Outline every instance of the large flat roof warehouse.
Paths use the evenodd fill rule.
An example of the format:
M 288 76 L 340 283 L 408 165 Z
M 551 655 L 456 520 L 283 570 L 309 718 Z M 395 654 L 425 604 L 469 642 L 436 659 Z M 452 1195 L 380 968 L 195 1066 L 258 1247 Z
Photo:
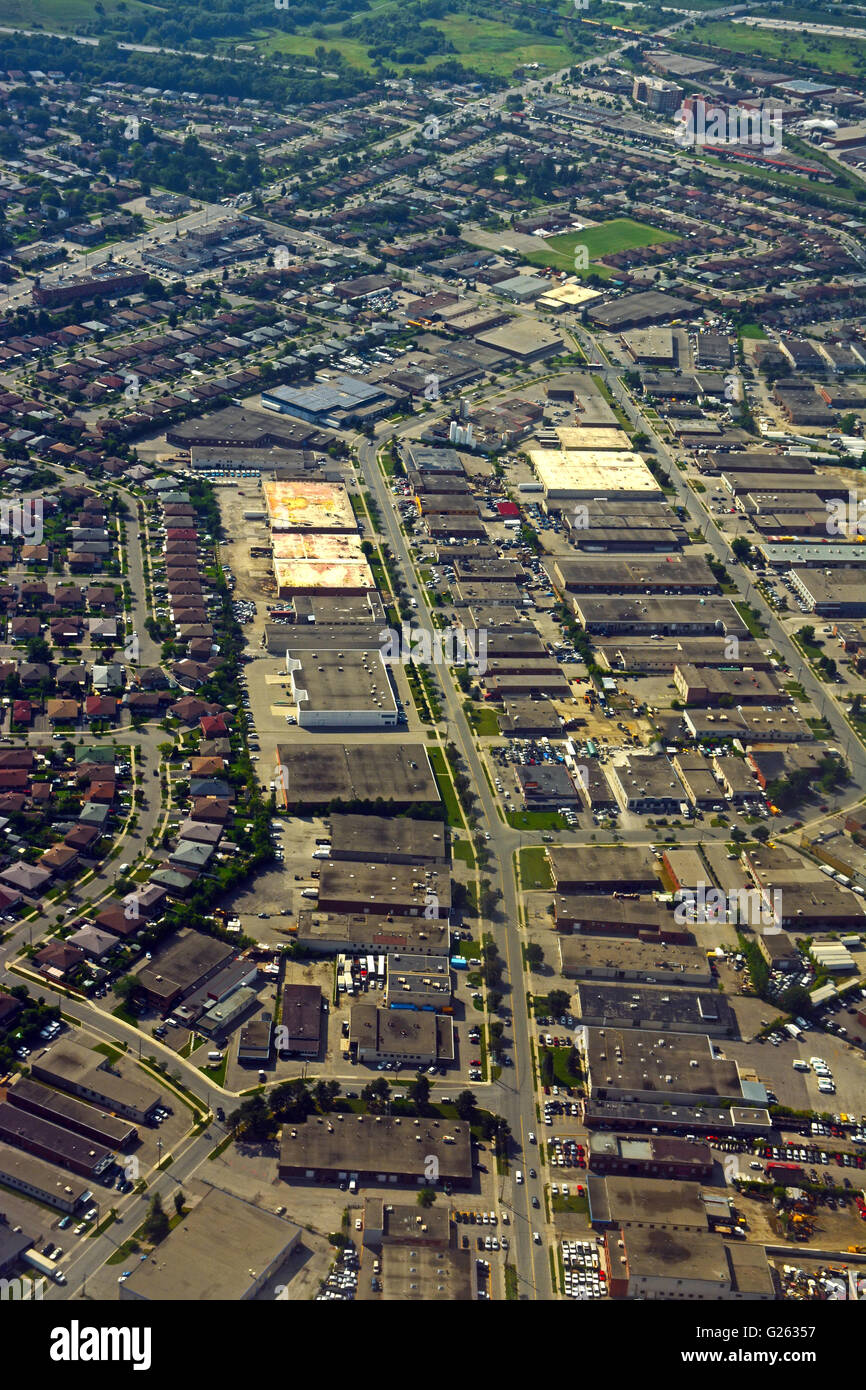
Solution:
M 658 889 L 659 879 L 652 854 L 646 849 L 635 847 L 554 846 L 546 851 L 558 892 L 578 891 L 583 892 L 593 889 L 622 889 L 632 891 Z
M 397 726 L 397 705 L 387 670 L 380 650 L 369 651 L 324 649 L 319 651 L 286 652 L 286 668 L 290 676 L 292 698 L 296 704 L 296 714 L 303 727 L 350 724 L 360 727 L 380 724 Z
M 331 860 L 364 860 L 400 863 L 444 862 L 449 857 L 444 822 L 397 817 L 383 817 L 336 813 L 330 817 Z
M 629 1096 L 639 1100 L 670 1101 L 684 1097 L 718 1097 L 742 1101 L 743 1091 L 736 1062 L 716 1058 L 709 1037 L 700 1035 L 692 1036 L 648 1030 L 590 1027 L 585 1030 L 586 1059 L 592 1091 L 601 1093 L 602 1098 Z
M 333 1123 L 330 1117 L 309 1118 L 305 1123 L 283 1126 L 279 1164 L 281 1176 L 337 1177 L 354 1175 L 403 1179 L 420 1185 L 425 1182 L 431 1157 L 437 1159 L 440 1180 L 467 1183 L 472 1179 L 472 1153 L 469 1125 L 459 1121 L 380 1116 L 358 1116 L 346 1113 L 340 1123 Z
M 591 306 L 587 312 L 594 323 L 604 328 L 617 329 L 664 321 L 690 313 L 693 307 L 690 301 L 656 291 L 646 291 L 622 297 L 604 304 Z
M 446 866 L 420 868 L 414 865 L 323 861 L 320 869 L 319 901 L 323 910 L 364 910 L 386 914 L 390 909 L 407 914 L 421 913 L 430 908 L 429 895 L 435 895 L 435 908 L 430 915 L 436 917 L 448 917 L 451 898 L 450 876 Z
M 279 386 L 262 393 L 261 401 L 263 408 L 295 415 L 306 421 L 325 421 L 330 415 L 351 417 L 361 408 L 382 401 L 387 396 L 381 387 L 352 377 L 341 375 L 329 380 L 320 380 L 311 385 L 295 387 Z
M 717 1036 L 733 1034 L 735 1025 L 734 1015 L 726 998 L 716 990 L 698 991 L 685 987 L 672 992 L 663 985 L 647 986 L 632 981 L 625 985 L 595 982 L 579 984 L 576 994 L 578 1005 L 575 1013 L 583 1024 L 604 1027 L 663 1029 L 676 1033 L 705 1033 Z
M 530 449 L 528 453 L 532 466 L 549 501 L 598 498 L 662 499 L 663 490 L 639 454 L 630 451 Z
M 563 339 L 557 331 L 526 318 L 517 318 L 502 326 L 476 335 L 475 340 L 479 344 L 496 349 L 518 359 L 533 360 L 555 354 L 564 348 Z
M 612 1224 L 616 1226 L 651 1224 L 705 1230 L 708 1226 L 707 1208 L 699 1188 L 687 1181 L 669 1179 L 662 1183 L 652 1178 L 589 1174 L 588 1181 L 591 1223 Z
M 425 953 L 429 955 L 446 955 L 450 946 L 450 927 L 445 919 L 433 919 L 389 913 L 383 916 L 366 913 L 342 913 L 302 909 L 297 916 L 297 941 L 310 950 L 329 954 L 339 951 L 373 951 L 388 954 L 392 952 Z
M 361 537 L 356 533 L 314 532 L 281 530 L 272 532 L 270 544 L 274 558 L 284 561 L 303 560 L 340 563 L 366 563 Z
M 296 745 L 279 745 L 277 751 L 288 805 L 325 805 L 334 801 L 353 801 L 439 804 L 441 800 L 426 748 L 419 744 L 368 743 L 347 745 L 330 744 L 320 747 Z
M 295 593 L 307 594 L 345 592 L 360 594 L 375 589 L 375 581 L 366 558 L 355 560 L 290 559 L 274 558 L 273 571 L 279 597 L 288 597 Z
M 294 480 L 266 480 L 262 486 L 270 527 L 275 531 L 341 531 L 357 533 L 357 526 L 349 495 L 344 484 Z
M 673 986 L 711 986 L 712 977 L 705 951 L 696 946 L 669 945 L 630 938 L 607 938 L 577 934 L 561 936 L 558 943 L 563 973 L 572 978 L 616 981 L 649 981 L 669 988 Z
M 563 451 L 582 450 L 630 452 L 630 443 L 628 435 L 618 427 L 612 426 L 578 425 L 577 426 L 557 427 L 555 433 Z
M 197 1204 L 152 1252 L 146 1261 L 136 1259 L 131 1276 L 119 1285 L 121 1301 L 243 1301 L 251 1299 L 285 1262 L 300 1237 L 300 1229 L 272 1213 L 212 1186 Z

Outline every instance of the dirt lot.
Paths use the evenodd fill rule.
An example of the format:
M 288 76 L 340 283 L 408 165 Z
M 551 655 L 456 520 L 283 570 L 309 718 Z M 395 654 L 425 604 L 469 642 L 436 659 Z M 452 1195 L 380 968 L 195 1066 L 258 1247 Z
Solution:
M 815 1231 L 808 1242 L 790 1242 L 792 1255 L 806 1250 L 811 1246 L 828 1250 L 846 1251 L 849 1245 L 866 1244 L 866 1226 L 858 1219 L 853 1202 L 846 1207 L 841 1207 L 834 1211 L 823 1205 L 818 1207 L 811 1218 Z M 770 1201 L 754 1199 L 744 1195 L 737 1195 L 736 1208 L 745 1215 L 750 1243 L 778 1243 L 783 1239 L 774 1220 L 774 1212 Z

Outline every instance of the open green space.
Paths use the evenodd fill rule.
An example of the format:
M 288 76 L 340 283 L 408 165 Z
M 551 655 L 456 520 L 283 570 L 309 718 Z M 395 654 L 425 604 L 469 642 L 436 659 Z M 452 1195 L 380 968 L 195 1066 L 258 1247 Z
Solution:
M 545 850 L 539 846 L 530 846 L 519 851 L 519 862 L 521 883 L 524 888 L 532 889 L 536 888 L 547 889 L 552 889 L 554 885 L 550 867 Z
M 494 710 L 487 707 L 477 706 L 469 702 L 465 707 L 468 720 L 475 735 L 495 737 L 499 736 L 500 730 L 498 719 Z
M 453 842 L 452 851 L 453 859 L 458 859 L 465 863 L 469 868 L 474 868 L 476 863 L 474 850 L 470 842 L 465 840 Z
M 566 828 L 567 823 L 563 817 L 556 812 L 538 811 L 506 812 L 507 823 L 516 829 L 549 830 L 558 830 Z
M 451 777 L 444 751 L 440 748 L 432 748 L 428 750 L 431 763 L 442 800 L 445 806 L 448 823 L 453 826 L 460 827 L 465 826 L 465 822 Z
M 454 53 L 432 52 L 421 62 L 399 64 L 400 69 L 422 73 L 448 61 L 455 61 L 476 72 L 504 79 L 512 77 L 516 68 L 537 63 L 541 69 L 551 72 L 566 68 L 574 61 L 574 54 L 565 42 L 551 35 L 533 35 L 503 22 L 475 14 L 449 13 L 437 18 L 423 19 L 425 27 L 439 30 L 454 48 Z M 257 27 L 250 35 L 261 53 L 316 57 L 317 49 L 335 50 L 349 64 L 364 71 L 372 71 L 375 65 L 368 43 L 362 38 L 345 36 L 342 23 L 305 26 L 308 31 L 290 34 Z M 387 1 L 373 6 L 377 18 L 389 10 L 399 11 L 400 5 Z M 595 42 L 596 35 L 586 36 L 584 51 Z
M 540 244 L 539 249 L 526 255 L 524 259 L 529 263 L 542 266 L 549 266 L 575 273 L 575 247 L 586 246 L 590 268 L 578 274 L 596 274 L 611 276 L 617 272 L 596 264 L 602 256 L 651 245 L 659 245 L 679 240 L 674 234 L 628 218 L 616 218 L 596 225 L 550 238 Z
M 866 70 L 866 42 L 848 37 L 815 36 L 807 32 L 781 31 L 754 28 L 721 20 L 707 22 L 699 21 L 692 32 L 685 31 L 687 37 L 696 42 L 721 47 L 746 55 L 776 61 L 783 65 L 787 62 L 800 62 L 830 76 L 863 74 Z M 845 23 L 837 19 L 824 22 Z
M 50 31 L 73 33 L 83 25 L 91 23 L 94 17 L 94 0 L 3 0 L 0 4 L 0 22 L 6 26 L 42 29 Z M 146 15 L 158 12 L 162 9 L 142 3 L 138 0 L 102 0 L 101 6 L 108 28 L 119 29 L 133 15 Z

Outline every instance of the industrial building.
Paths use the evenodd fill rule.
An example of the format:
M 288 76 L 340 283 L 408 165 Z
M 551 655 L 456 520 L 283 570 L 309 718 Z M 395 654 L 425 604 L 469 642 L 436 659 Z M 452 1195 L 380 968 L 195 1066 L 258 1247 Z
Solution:
M 451 901 L 451 879 L 447 866 L 430 865 L 418 867 L 412 865 L 351 862 L 322 860 L 320 870 L 318 904 L 320 911 L 349 913 L 363 911 L 384 915 L 422 916 L 427 920 L 438 918 L 448 919 Z
M 380 650 L 359 651 L 348 649 L 337 651 L 330 649 L 286 653 L 286 669 L 289 674 L 292 709 L 299 727 L 312 730 L 373 729 L 397 728 L 398 718 L 396 699 L 387 668 Z
M 421 804 L 439 808 L 441 800 L 426 748 L 420 744 L 358 743 L 349 745 L 328 744 L 317 747 L 297 744 L 278 745 L 277 752 L 279 770 L 275 779 L 277 797 L 285 806 L 330 807 L 337 802 L 389 802 L 394 809 L 411 809 Z
M 735 1019 L 727 998 L 717 990 L 697 991 L 687 988 L 669 990 L 663 986 L 649 986 L 632 982 L 626 985 L 594 982 L 580 983 L 571 1010 L 582 1025 L 600 1027 L 660 1029 L 676 1033 L 697 1033 L 721 1037 L 734 1035 Z
M 68 1214 L 75 1212 L 92 1195 L 91 1186 L 73 1173 L 59 1170 L 53 1162 L 47 1162 L 22 1150 L 0 1142 L 0 1181 L 9 1188 Z
M 0 1103 L 0 1140 L 46 1161 L 68 1170 L 90 1181 L 96 1181 L 102 1173 L 115 1162 L 115 1153 L 92 1140 L 12 1105 L 7 1102 Z
M 380 916 L 364 912 L 354 914 L 325 912 L 314 909 L 302 909 L 298 914 L 296 939 L 307 951 L 327 955 L 343 952 L 354 954 L 381 953 L 386 955 L 405 952 L 417 955 L 439 956 L 447 954 L 450 946 L 450 931 L 447 919 L 412 917 L 390 914 Z
M 591 1173 L 651 1177 L 678 1180 L 709 1181 L 713 1177 L 714 1160 L 709 1146 L 671 1137 L 655 1136 L 636 1138 L 604 1132 L 589 1135 L 588 1156 L 588 1168 Z
M 312 1058 L 318 1056 L 322 1040 L 322 995 L 319 986 L 304 984 L 285 984 L 282 996 L 282 1007 L 278 1029 L 278 1048 L 280 1052 Z
M 301 1229 L 271 1212 L 212 1186 L 179 1224 L 161 1241 L 146 1261 L 136 1261 L 131 1275 L 118 1286 L 121 1301 L 235 1302 L 252 1300 L 284 1265 L 300 1240 Z
M 6 1098 L 9 1104 L 81 1135 L 112 1150 L 126 1150 L 139 1136 L 135 1126 L 68 1095 L 39 1084 L 26 1077 L 20 1077 L 15 1084 L 7 1089 Z
M 550 865 L 556 891 L 560 893 L 590 893 L 594 891 L 609 893 L 616 890 L 633 893 L 656 890 L 660 886 L 653 856 L 644 849 L 624 845 L 613 848 L 554 846 L 547 850 L 547 858 Z
M 138 1123 L 146 1123 L 162 1102 L 162 1096 L 155 1086 L 140 1082 L 128 1071 L 129 1063 L 114 1063 L 112 1072 L 108 1072 L 109 1059 L 78 1043 L 62 1040 L 30 1059 L 30 1070 L 33 1078 L 55 1086 Z
M 692 1232 L 655 1225 L 629 1227 L 607 1235 L 605 1245 L 610 1297 L 642 1300 L 749 1301 L 773 1300 L 777 1296 L 774 1279 L 763 1247 L 727 1241 L 720 1235 L 710 1232 Z
M 587 449 L 557 449 L 537 448 L 528 451 L 533 470 L 542 485 L 547 503 L 560 503 L 582 499 L 651 500 L 663 498 L 663 490 L 639 454 L 630 451 Z
M 473 1175 L 470 1127 L 463 1122 L 345 1114 L 341 1122 L 334 1123 L 331 1117 L 308 1118 L 303 1124 L 283 1126 L 278 1169 L 282 1178 L 292 1180 L 302 1179 L 327 1183 L 351 1180 L 368 1184 L 400 1183 L 421 1186 L 429 1181 L 430 1159 L 436 1160 L 439 1180 L 464 1188 L 470 1185 Z
M 359 535 L 328 532 L 309 532 L 273 531 L 271 539 L 274 575 L 279 597 L 286 598 L 299 594 L 339 593 L 364 594 L 376 587 Z
M 451 979 L 448 958 L 394 953 L 386 958 L 387 971 L 385 1000 L 388 1007 L 395 1010 L 418 1009 L 433 1012 L 451 1012 Z
M 330 818 L 330 856 L 332 861 L 363 861 L 371 863 L 408 864 L 444 863 L 449 858 L 445 822 L 398 817 L 383 817 L 334 813 Z
M 309 423 L 335 428 L 344 428 L 351 425 L 376 420 L 394 411 L 398 399 L 383 386 L 344 375 L 332 377 L 320 377 L 315 383 L 298 386 L 278 386 L 262 393 L 261 404 L 264 409 L 296 417 Z
M 610 777 L 612 786 L 622 809 L 643 814 L 675 814 L 685 799 L 685 791 L 676 775 L 669 759 L 664 754 L 636 754 L 625 756 L 621 761 L 610 766 Z
M 589 1028 L 585 1030 L 586 1067 L 590 1093 L 602 1100 L 625 1100 L 690 1104 L 711 1101 L 715 1098 L 766 1105 L 766 1090 L 761 1084 L 741 1081 L 736 1063 L 716 1057 L 716 1050 L 707 1036 L 692 1037 L 656 1031 Z
M 272 532 L 343 532 L 357 535 L 357 525 L 347 490 L 344 484 L 317 482 L 304 479 L 270 480 L 263 481 L 262 488 L 269 525 Z
M 613 940 L 573 935 L 559 937 L 558 944 L 562 973 L 569 978 L 622 983 L 651 983 L 675 988 L 686 987 L 709 989 L 712 984 L 712 976 L 705 951 L 695 946 L 679 946 L 674 950 L 641 940 Z
M 350 1047 L 359 1062 L 396 1062 L 401 1066 L 413 1067 L 450 1064 L 455 1060 L 455 1039 L 453 1021 L 450 1016 L 426 1011 L 383 1009 L 374 1004 L 357 1003 L 352 1006 L 350 1018 Z

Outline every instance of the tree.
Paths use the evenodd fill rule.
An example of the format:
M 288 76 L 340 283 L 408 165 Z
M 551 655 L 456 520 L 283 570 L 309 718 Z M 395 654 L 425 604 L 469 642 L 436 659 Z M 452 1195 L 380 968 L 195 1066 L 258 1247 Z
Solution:
M 178 1216 L 183 1215 L 185 1203 L 185 1196 L 181 1189 L 174 1193 L 174 1202 L 175 1210 Z
M 544 963 L 544 951 L 540 944 L 533 942 L 525 948 L 525 957 L 527 964 L 531 970 L 538 971 Z
M 551 1015 L 557 1017 L 564 1013 L 568 1008 L 570 1001 L 570 997 L 565 991 L 556 989 L 550 992 L 548 999 L 548 1007 Z
M 361 1092 L 361 1097 L 367 1104 L 371 1111 L 384 1109 L 390 1099 L 391 1089 L 387 1080 L 383 1077 L 379 1077 L 369 1083 Z
M 273 1119 L 267 1103 L 262 1095 L 256 1095 L 244 1101 L 239 1108 L 229 1117 L 233 1131 L 255 1140 L 263 1140 L 269 1137 L 273 1126 Z
M 407 1093 L 409 1097 L 418 1107 L 423 1109 L 429 1102 L 431 1089 L 429 1078 L 420 1071 L 407 1088 Z
M 170 1227 L 168 1217 L 163 1208 L 160 1194 L 156 1193 L 151 1201 L 144 1224 L 144 1233 L 147 1239 L 157 1245 L 168 1235 Z
M 477 1101 L 473 1092 L 469 1089 L 465 1089 L 458 1094 L 455 1102 L 457 1114 L 460 1119 L 466 1122 L 470 1121 L 476 1113 Z
M 745 537 L 739 536 L 733 540 L 731 547 L 732 552 L 738 561 L 745 562 L 751 557 L 752 551 L 752 547 L 749 541 Z
M 125 975 L 116 981 L 113 987 L 114 993 L 124 1002 L 128 1003 L 137 992 L 139 987 L 138 981 L 136 977 L 132 975 Z
M 436 1199 L 436 1193 L 434 1189 L 428 1187 L 424 1187 L 419 1191 L 417 1199 L 418 1205 L 426 1209 L 431 1208 Z
M 313 1097 L 320 1110 L 327 1111 L 331 1109 L 334 1101 L 339 1094 L 341 1089 L 340 1084 L 335 1081 L 319 1080 L 313 1090 Z

